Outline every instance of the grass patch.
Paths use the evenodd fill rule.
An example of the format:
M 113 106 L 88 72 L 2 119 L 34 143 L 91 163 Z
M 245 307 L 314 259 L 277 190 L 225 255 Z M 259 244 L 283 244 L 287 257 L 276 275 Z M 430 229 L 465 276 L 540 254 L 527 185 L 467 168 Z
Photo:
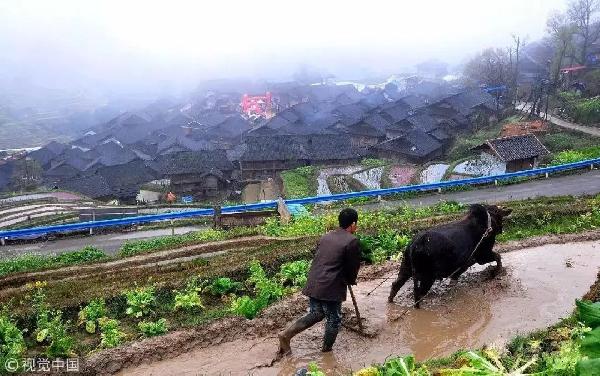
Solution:
M 129 241 L 122 245 L 118 253 L 119 257 L 127 257 L 142 254 L 154 252 L 207 242 L 225 240 L 243 236 L 255 235 L 256 231 L 251 228 L 240 227 L 228 231 L 211 229 L 196 232 L 192 232 L 180 235 L 166 236 L 143 240 Z
M 294 198 L 308 197 L 316 195 L 317 189 L 317 174 L 318 172 L 316 168 L 312 166 L 307 166 L 303 167 L 300 167 L 293 170 L 285 171 L 280 174 L 283 181 L 285 195 L 287 199 Z
M 384 166 L 388 165 L 388 162 L 384 160 L 380 159 L 372 158 L 366 158 L 361 161 L 361 166 L 365 169 L 370 169 Z
M 600 146 L 595 146 L 577 150 L 569 150 L 563 151 L 555 155 L 551 163 L 553 165 L 558 165 L 577 162 L 587 160 L 600 158 Z
M 575 150 L 587 148 L 598 145 L 597 139 L 579 133 L 560 131 L 551 131 L 553 132 L 540 135 L 538 137 L 543 144 L 553 153 L 558 153 L 567 150 Z
M 52 256 L 26 255 L 7 260 L 0 261 L 0 277 L 15 273 L 24 272 L 28 272 L 45 269 L 49 269 L 72 265 L 101 261 L 109 258 L 103 251 L 93 247 L 87 246 L 81 250 Z

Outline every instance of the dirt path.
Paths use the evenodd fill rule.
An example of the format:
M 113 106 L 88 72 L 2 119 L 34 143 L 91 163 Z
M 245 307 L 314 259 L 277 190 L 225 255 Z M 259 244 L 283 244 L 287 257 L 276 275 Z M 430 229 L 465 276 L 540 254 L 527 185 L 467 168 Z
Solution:
M 596 137 L 600 137 L 600 129 L 592 126 L 586 126 L 566 121 L 556 116 L 548 115 L 548 119 L 551 123 L 563 128 L 587 134 Z M 531 108 L 531 104 L 520 103 L 515 107 L 519 110 L 528 113 Z M 546 115 L 543 111 L 539 113 L 540 118 L 544 119 Z
M 239 328 L 240 322 L 231 325 L 236 328 L 238 335 L 230 342 L 217 341 L 209 345 L 211 337 L 198 338 L 198 332 L 187 348 L 193 350 L 173 358 L 151 363 L 150 348 L 165 348 L 165 341 L 173 343 L 173 339 L 158 339 L 134 345 L 148 350 L 144 359 L 136 359 L 141 366 L 124 370 L 119 375 L 215 375 L 220 374 L 243 375 L 290 375 L 310 361 L 315 361 L 330 374 L 345 372 L 373 362 L 382 362 L 387 356 L 414 353 L 418 359 L 447 355 L 461 348 L 474 347 L 492 343 L 502 344 L 515 335 L 546 327 L 568 314 L 573 308 L 574 299 L 582 296 L 594 281 L 600 264 L 600 240 L 532 248 L 503 254 L 506 273 L 499 278 L 489 279 L 488 269 L 474 267 L 462 277 L 456 286 L 451 287 L 446 283 L 437 284 L 421 310 L 410 309 L 412 299 L 409 284 L 402 289 L 394 304 L 387 304 L 386 299 L 391 280 L 370 296 L 365 296 L 379 281 L 360 282 L 355 290 L 363 316 L 368 317 L 370 328 L 378 330 L 379 336 L 371 340 L 343 329 L 333 352 L 323 355 L 318 351 L 322 335 L 322 325 L 318 325 L 293 340 L 294 355 L 271 367 L 265 367 L 276 350 L 275 334 L 279 323 L 300 312 L 305 299 L 295 297 L 272 316 L 268 314 L 256 320 L 244 321 L 246 329 Z M 153 359 L 169 357 L 168 351 L 162 351 Z M 395 322 L 396 317 L 408 308 L 408 314 Z M 126 356 L 119 353 L 121 360 Z M 349 309 L 349 301 L 344 305 Z

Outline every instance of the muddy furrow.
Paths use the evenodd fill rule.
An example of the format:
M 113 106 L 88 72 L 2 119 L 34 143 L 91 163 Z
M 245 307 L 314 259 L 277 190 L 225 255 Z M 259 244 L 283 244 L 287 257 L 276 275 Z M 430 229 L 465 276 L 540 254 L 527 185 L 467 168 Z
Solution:
M 456 286 L 450 286 L 447 282 L 437 283 L 431 296 L 420 311 L 412 309 L 411 287 L 405 286 L 396 300 L 397 304 L 388 305 L 386 299 L 391 279 L 369 297 L 365 294 L 381 281 L 381 276 L 393 278 L 398 264 L 389 262 L 381 266 L 364 267 L 361 271 L 359 284 L 355 290 L 363 316 L 367 317 L 369 329 L 379 332 L 377 339 L 369 339 L 347 330 L 342 330 L 334 353 L 324 355 L 318 352 L 322 331 L 319 325 L 294 339 L 295 355 L 271 367 L 272 357 L 277 348 L 275 333 L 306 309 L 306 299 L 298 295 L 270 307 L 256 319 L 228 318 L 216 321 L 201 327 L 174 332 L 161 337 L 145 340 L 118 348 L 99 352 L 89 357 L 85 363 L 85 374 L 109 375 L 119 372 L 123 375 L 238 374 L 293 374 L 296 368 L 314 360 L 330 372 L 346 372 L 367 363 L 381 361 L 390 355 L 413 353 L 420 359 L 448 354 L 460 348 L 475 347 L 494 342 L 502 343 L 513 336 L 548 326 L 571 311 L 574 299 L 583 295 L 594 281 L 600 263 L 599 242 L 588 240 L 600 238 L 599 231 L 578 236 L 589 241 L 575 244 L 564 244 L 569 240 L 578 239 L 574 235 L 531 239 L 521 243 L 511 242 L 500 247 L 504 251 L 518 249 L 518 245 L 535 243 L 538 247 L 504 254 L 506 274 L 491 280 L 489 271 L 483 267 L 474 267 L 464 275 Z M 540 246 L 541 242 L 554 242 L 564 245 Z M 346 301 L 345 310 L 352 310 Z M 408 309 L 408 315 L 399 318 Z
M 95 263 L 34 272 L 12 274 L 0 279 L 0 289 L 20 287 L 27 283 L 40 280 L 51 281 L 69 280 L 76 276 L 84 276 L 88 277 L 121 271 L 136 268 L 152 267 L 170 260 L 176 262 L 190 257 L 209 254 L 217 254 L 231 250 L 239 250 L 240 248 L 257 247 L 288 240 L 290 238 L 274 238 L 262 236 L 251 237 L 235 239 L 190 246 L 125 258 L 113 261 Z

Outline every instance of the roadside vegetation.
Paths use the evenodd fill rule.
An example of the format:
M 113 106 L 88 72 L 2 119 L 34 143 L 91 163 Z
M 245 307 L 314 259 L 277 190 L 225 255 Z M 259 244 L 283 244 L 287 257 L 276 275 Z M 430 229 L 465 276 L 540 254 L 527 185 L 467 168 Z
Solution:
M 582 161 L 600 158 L 600 146 L 593 146 L 587 148 L 571 150 L 566 150 L 559 153 L 555 155 L 551 163 L 553 165 L 557 165 Z
M 580 124 L 587 125 L 598 125 L 600 122 L 600 97 L 583 98 L 580 94 L 572 91 L 559 92 L 558 97 L 563 113 L 568 119 Z
M 280 174 L 283 181 L 284 189 L 286 198 L 294 198 L 307 197 L 316 195 L 317 190 L 316 183 L 318 170 L 312 166 L 303 166 L 305 167 L 300 167 L 293 170 L 285 171 Z

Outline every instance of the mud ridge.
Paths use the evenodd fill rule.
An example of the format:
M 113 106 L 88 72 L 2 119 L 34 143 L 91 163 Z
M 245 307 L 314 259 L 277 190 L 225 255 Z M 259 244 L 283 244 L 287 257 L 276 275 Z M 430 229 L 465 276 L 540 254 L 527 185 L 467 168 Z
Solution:
M 282 329 L 286 324 L 306 310 L 307 304 L 307 298 L 299 294 L 296 294 L 269 307 L 254 320 L 249 320 L 238 317 L 230 317 L 217 320 L 204 326 L 175 332 L 159 337 L 147 339 L 117 348 L 98 352 L 89 357 L 85 362 L 82 369 L 82 375 L 112 375 L 125 368 L 172 357 L 188 352 L 192 349 L 212 346 L 242 338 L 255 338 L 264 336 Z
M 600 240 L 600 230 L 594 230 L 581 233 L 564 234 L 556 235 L 546 235 L 533 237 L 521 240 L 511 241 L 504 243 L 497 243 L 493 249 L 501 253 L 505 252 L 509 252 L 521 249 L 553 244 L 564 244 L 569 243 L 591 241 Z
M 58 281 L 64 279 L 70 279 L 76 276 L 81 278 L 124 270 L 126 270 L 136 267 L 153 266 L 160 262 L 211 253 L 215 253 L 239 248 L 264 246 L 272 242 L 287 241 L 291 238 L 275 238 L 263 236 L 250 237 L 234 239 L 189 246 L 181 248 L 134 256 L 112 261 L 66 267 L 41 271 L 12 274 L 0 279 L 0 289 L 22 286 L 27 283 L 39 280 L 54 281 Z

